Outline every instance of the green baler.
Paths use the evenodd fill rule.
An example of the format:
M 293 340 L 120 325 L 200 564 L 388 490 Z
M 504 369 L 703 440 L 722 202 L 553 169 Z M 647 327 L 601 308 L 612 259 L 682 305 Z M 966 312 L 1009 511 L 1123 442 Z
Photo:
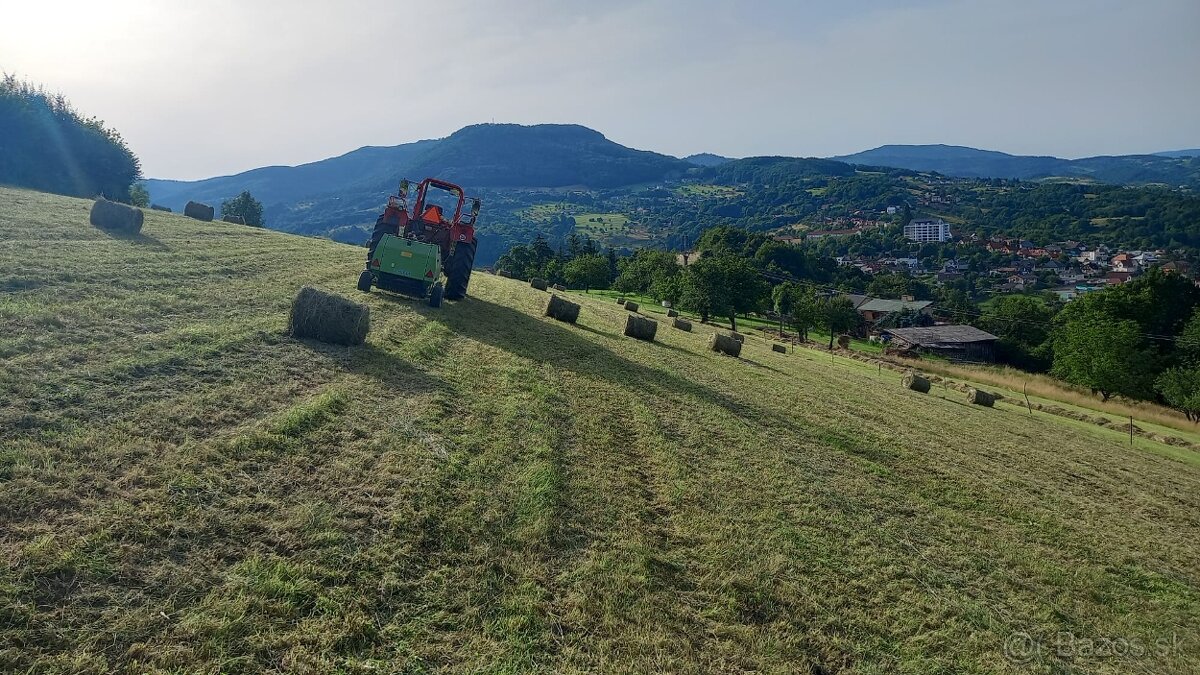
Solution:
M 443 299 L 460 300 L 466 295 L 477 245 L 473 229 L 480 209 L 480 201 L 473 198 L 471 211 L 464 213 L 465 194 L 460 186 L 428 177 L 418 185 L 415 208 L 410 212 L 407 200 L 409 188 L 408 180 L 402 181 L 397 195 L 390 197 L 385 211 L 378 219 L 369 245 L 366 269 L 360 274 L 358 289 L 368 293 L 373 286 L 386 290 L 426 298 L 431 306 L 439 307 Z M 449 195 L 449 206 L 437 205 L 434 194 Z

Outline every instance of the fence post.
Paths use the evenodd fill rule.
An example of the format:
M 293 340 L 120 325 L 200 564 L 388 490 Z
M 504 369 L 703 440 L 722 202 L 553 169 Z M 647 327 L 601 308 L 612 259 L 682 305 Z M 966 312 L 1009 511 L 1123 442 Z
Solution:
M 1027 394 L 1027 387 L 1028 381 L 1026 381 L 1023 386 L 1023 394 L 1027 404 L 1027 409 L 1031 417 L 1032 415 L 1032 410 L 1029 398 Z
M 1129 427 L 1130 439 L 1130 443 L 1132 447 L 1134 444 L 1134 421 L 1133 416 L 1130 416 Z

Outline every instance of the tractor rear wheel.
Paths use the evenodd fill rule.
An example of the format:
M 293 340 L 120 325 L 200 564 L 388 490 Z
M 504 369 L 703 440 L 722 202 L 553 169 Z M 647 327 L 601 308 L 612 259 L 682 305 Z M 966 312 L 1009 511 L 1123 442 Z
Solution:
M 478 241 L 473 240 L 468 244 L 464 242 L 456 245 L 453 254 L 447 262 L 446 269 L 447 279 L 445 297 L 450 300 L 460 300 L 466 295 Z

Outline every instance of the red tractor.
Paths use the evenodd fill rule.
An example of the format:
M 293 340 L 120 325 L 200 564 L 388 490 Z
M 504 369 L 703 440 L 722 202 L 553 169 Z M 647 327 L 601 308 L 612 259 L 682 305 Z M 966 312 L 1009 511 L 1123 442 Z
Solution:
M 428 298 L 431 306 L 439 306 L 442 299 L 459 300 L 466 295 L 477 246 L 474 228 L 481 206 L 480 200 L 473 197 L 469 214 L 463 212 L 467 197 L 461 187 L 439 179 L 427 178 L 418 184 L 415 203 L 411 213 L 408 206 L 409 180 L 401 181 L 397 195 L 390 196 L 384 212 L 378 218 L 370 241 L 366 268 L 358 282 L 358 289 L 368 293 L 373 285 L 387 290 Z M 443 271 L 446 278 L 444 286 L 441 280 Z

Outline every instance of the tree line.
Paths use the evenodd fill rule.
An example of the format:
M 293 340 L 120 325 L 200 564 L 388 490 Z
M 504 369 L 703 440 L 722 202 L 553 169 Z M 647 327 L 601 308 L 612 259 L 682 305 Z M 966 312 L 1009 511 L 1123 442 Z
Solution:
M 94 117 L 87 118 L 78 112 L 63 95 L 51 93 L 6 73 L 0 80 L 0 183 L 78 197 L 103 196 L 111 200 L 127 202 L 131 200 L 130 188 L 141 176 L 140 163 L 118 132 Z

